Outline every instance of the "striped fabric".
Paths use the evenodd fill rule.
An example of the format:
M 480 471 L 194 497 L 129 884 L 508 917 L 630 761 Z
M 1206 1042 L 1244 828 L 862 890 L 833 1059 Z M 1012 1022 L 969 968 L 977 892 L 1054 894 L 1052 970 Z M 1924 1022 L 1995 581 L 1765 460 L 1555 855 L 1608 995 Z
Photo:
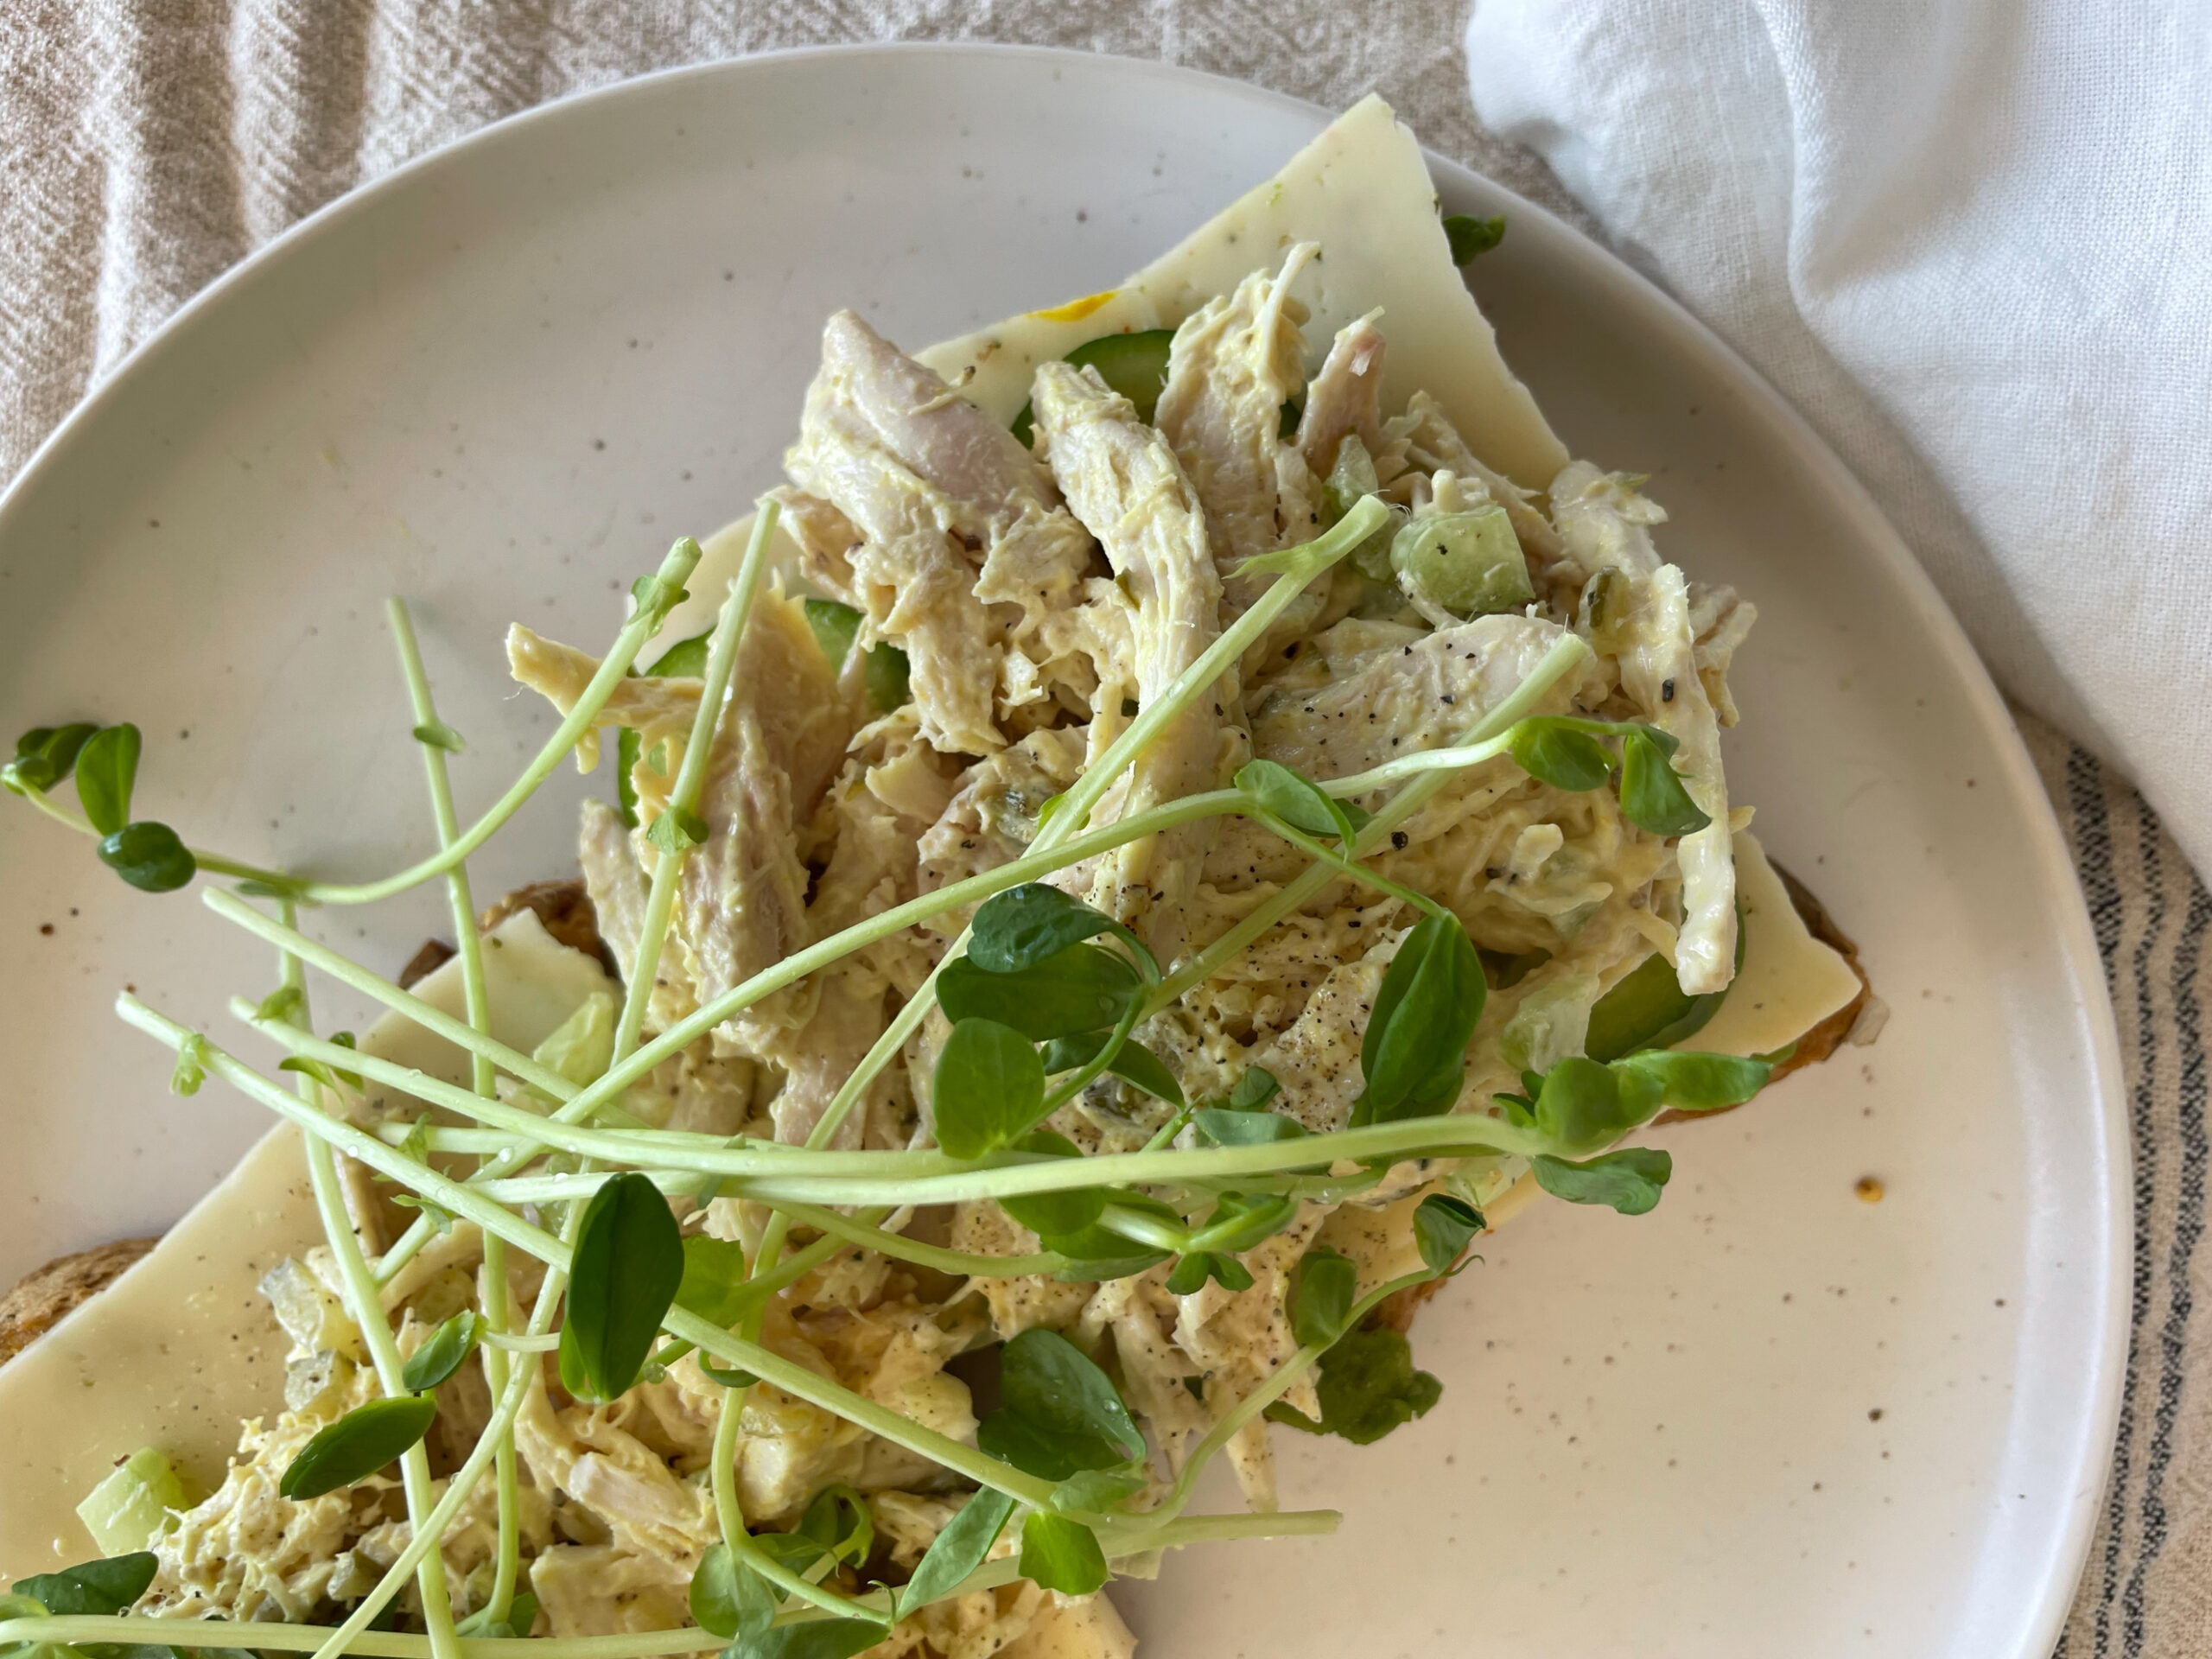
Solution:
M 1380 89 L 1431 143 L 1591 228 L 1538 159 L 1483 130 L 1471 115 L 1459 51 L 1465 0 L 11 0 L 0 10 L 0 478 L 10 476 L 89 385 L 190 294 L 270 236 L 353 185 L 485 123 L 553 97 L 662 67 L 769 48 L 866 39 L 997 39 L 1163 58 L 1261 83 L 1334 107 Z M 2061 1652 L 2071 1659 L 2212 1653 L 2212 1348 L 2197 1309 L 2207 1155 L 2206 1078 L 2199 976 L 2212 900 L 2135 792 L 2056 732 L 2023 721 L 2076 855 L 2119 1014 L 2136 1133 L 2136 1256 L 2128 1389 L 2105 1517 Z
M 2212 1416 L 2204 1407 L 2212 1353 L 2206 1334 L 2212 1307 L 2199 1298 L 2212 1288 L 2212 1253 L 2201 1253 L 2212 1132 L 2208 1132 L 2203 962 L 2212 921 L 2212 896 L 2139 795 L 2085 750 L 2024 715 L 2021 725 L 2075 854 L 2117 1016 L 2134 1132 L 2134 1240 L 2127 1376 L 2109 1489 L 2082 1589 L 2057 1653 L 2068 1659 L 2212 1653 Z

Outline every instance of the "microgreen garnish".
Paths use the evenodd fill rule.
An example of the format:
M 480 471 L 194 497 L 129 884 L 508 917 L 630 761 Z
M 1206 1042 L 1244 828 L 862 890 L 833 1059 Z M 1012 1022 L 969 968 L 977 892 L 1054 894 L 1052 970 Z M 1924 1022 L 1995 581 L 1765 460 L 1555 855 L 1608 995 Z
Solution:
M 102 836 L 113 836 L 130 821 L 130 808 L 142 744 L 141 734 L 135 725 L 126 723 L 101 729 L 86 741 L 76 756 L 74 783 L 87 819 Z
M 114 1616 L 124 1612 L 144 1594 L 159 1568 L 158 1558 L 150 1552 L 140 1551 L 86 1562 L 52 1573 L 36 1575 L 16 1581 L 11 1587 L 11 1595 L 30 1598 L 53 1617 Z
M 1110 1046 L 1111 1052 L 1106 1056 L 1106 1069 L 1151 1096 L 1179 1108 L 1185 1103 L 1179 1084 L 1165 1063 L 1143 1045 L 1127 1039 L 1115 1041 L 1111 1033 L 1095 1032 L 1053 1039 L 1044 1046 L 1043 1059 L 1046 1075 L 1057 1075 L 1090 1066 Z
M 1105 1559 L 1094 1532 L 1082 1522 L 1066 1516 L 1039 1510 L 1024 1520 L 1019 1563 L 1020 1573 L 1043 1588 L 1072 1595 L 1088 1595 L 1102 1588 L 1109 1575 Z
M 70 773 L 82 748 L 99 728 L 93 722 L 76 722 L 56 728 L 36 728 L 22 734 L 16 741 L 15 758 L 0 770 L 0 784 L 18 795 L 43 794 Z
M 1695 833 L 1713 821 L 1690 798 L 1671 762 L 1679 740 L 1658 728 L 1638 723 L 1611 722 L 1560 716 L 1538 716 L 1520 722 L 1508 747 L 1517 764 L 1532 775 L 1562 790 L 1582 791 L 1603 786 L 1617 766 L 1621 774 L 1621 804 L 1624 817 L 1654 835 L 1675 836 Z M 1618 763 L 1599 738 L 1617 738 L 1623 747 Z
M 1056 1483 L 1083 1471 L 1116 1468 L 1144 1456 L 1144 1441 L 1107 1374 L 1065 1337 L 1039 1327 L 1023 1332 L 1005 1344 L 1001 1353 L 1000 1408 L 983 1419 L 978 1429 L 978 1446 L 1029 1473 Z
M 666 1201 L 647 1177 L 630 1172 L 614 1176 L 600 1187 L 585 1211 L 574 1248 L 566 1314 L 558 1352 L 563 1385 L 580 1399 L 609 1402 L 635 1383 L 684 1276 L 685 1259 L 682 1238 Z
M 742 1636 L 723 1649 L 720 1659 L 849 1659 L 884 1640 L 884 1625 L 851 1618 L 832 1618 L 777 1625 L 755 1635 Z
M 831 1559 L 855 1567 L 866 1562 L 873 1550 L 875 1535 L 874 1515 L 867 1499 L 849 1484 L 836 1482 L 816 1495 L 803 1514 L 797 1533 L 818 1545 Z
M 1672 1172 L 1671 1155 L 1661 1148 L 1628 1147 L 1578 1162 L 1540 1154 L 1530 1161 L 1537 1184 L 1546 1192 L 1573 1203 L 1608 1205 L 1629 1217 L 1646 1213 L 1656 1206 Z
M 1235 775 L 1236 787 L 1267 812 L 1310 836 L 1337 838 L 1348 851 L 1371 816 L 1355 804 L 1330 797 L 1297 771 L 1271 760 L 1257 760 L 1246 763 Z
M 1499 245 L 1506 230 L 1506 219 L 1503 214 L 1484 217 L 1459 214 L 1444 216 L 1442 221 L 1453 264 L 1464 265 Z
M 745 1250 L 741 1243 L 694 1233 L 682 1239 L 683 1272 L 674 1302 L 715 1324 L 726 1326 L 733 1325 L 754 1299 L 747 1282 L 748 1270 Z
M 296 1502 L 307 1500 L 358 1483 L 389 1465 L 423 1440 L 436 1414 L 436 1401 L 427 1395 L 407 1394 L 374 1401 L 356 1408 L 315 1434 L 289 1462 L 278 1484 L 281 1496 Z
M 188 885 L 199 869 L 198 860 L 168 826 L 156 822 L 143 821 L 129 823 L 103 839 L 97 850 L 99 860 L 130 886 L 149 893 L 170 892 Z
M 1034 1044 L 1026 1033 L 988 1017 L 957 1018 L 937 1059 L 932 1092 L 935 1131 L 939 1146 L 954 1157 L 976 1159 L 1010 1144 L 1033 1127 L 1044 1109 L 1045 1071 Z
M 1356 1444 L 1370 1444 L 1431 1410 L 1442 1395 L 1441 1384 L 1433 1375 L 1414 1369 L 1407 1338 L 1384 1328 L 1350 1331 L 1321 1357 L 1316 1394 L 1322 1414 L 1318 1421 L 1280 1403 L 1267 1408 L 1268 1419 L 1313 1433 L 1338 1435 Z
M 726 1544 L 717 1541 L 703 1552 L 691 1580 L 688 1597 L 690 1611 L 696 1624 L 722 1639 L 760 1636 L 773 1624 L 780 1599 L 763 1578 L 749 1566 L 737 1560 Z
M 1106 1205 L 1108 1193 L 1102 1188 L 1079 1188 L 1072 1191 L 1024 1195 L 1007 1195 L 1000 1200 L 1001 1205 L 1017 1223 L 1044 1236 L 1078 1234 L 1096 1222 Z M 1036 1128 L 1013 1143 L 1016 1150 L 1061 1158 L 1079 1158 L 1082 1153 L 1070 1140 L 1050 1130 Z
M 1344 1336 L 1357 1292 L 1357 1269 L 1351 1259 L 1332 1249 L 1317 1245 L 1308 1249 L 1299 1264 L 1290 1304 L 1294 1334 L 1300 1346 L 1330 1347 Z
M 1437 911 L 1424 916 L 1404 937 L 1376 995 L 1362 1043 L 1361 1061 L 1365 1086 L 1353 1109 L 1354 1126 L 1435 1115 L 1449 1109 L 1460 1090 L 1466 1048 L 1485 1004 L 1486 986 L 1474 946 L 1455 917 Z
M 1484 1230 L 1486 1224 L 1482 1213 L 1461 1199 L 1444 1194 L 1431 1193 L 1416 1207 L 1414 1222 L 1416 1247 L 1431 1273 L 1441 1275 L 1450 1273 L 1474 1236 Z
M 207 1047 L 205 1039 L 194 1033 L 189 1036 L 179 1048 L 169 1081 L 170 1092 L 181 1096 L 188 1096 L 197 1093 L 205 1077 Z
M 464 1310 L 441 1324 L 408 1358 L 402 1373 L 403 1386 L 412 1394 L 428 1394 L 454 1375 L 476 1349 L 486 1326 L 482 1316 L 474 1310 Z
M 920 1607 L 944 1597 L 982 1564 L 1013 1511 L 1014 1500 L 1006 1494 L 988 1490 L 976 1492 L 940 1530 L 916 1567 L 899 1599 L 901 1606 Z
M 1230 1109 L 1240 1112 L 1255 1111 L 1267 1105 L 1281 1090 L 1281 1082 L 1273 1072 L 1257 1065 L 1246 1067 L 1232 1087 L 1227 1103 Z
M 416 741 L 455 755 L 461 753 L 466 746 L 459 732 L 442 720 L 418 723 L 411 730 L 411 734 Z

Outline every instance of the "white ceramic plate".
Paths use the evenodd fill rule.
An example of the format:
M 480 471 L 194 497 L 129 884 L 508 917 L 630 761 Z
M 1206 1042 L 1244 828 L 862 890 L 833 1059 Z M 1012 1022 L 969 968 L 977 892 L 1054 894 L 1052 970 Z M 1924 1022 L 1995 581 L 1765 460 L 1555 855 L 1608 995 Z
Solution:
M 2114 1045 L 2092 941 L 2054 823 L 1997 696 L 1930 587 L 1846 471 L 1759 380 L 1647 283 L 1553 219 L 1460 168 L 1435 165 L 1446 209 L 1509 212 L 1512 232 L 1472 276 L 1505 350 L 1576 453 L 1653 474 L 1672 556 L 1756 597 L 1763 620 L 1740 664 L 1732 776 L 1766 839 L 1854 934 L 1894 1014 L 1885 1033 L 1732 1117 L 1666 1131 L 1677 1179 L 1650 1217 L 1548 1206 L 1515 1224 L 1423 1320 L 1416 1352 L 1448 1385 L 1434 1413 L 1370 1450 L 1283 1435 L 1286 1503 L 1343 1506 L 1338 1538 L 1185 1555 L 1121 1598 L 1153 1655 L 2034 1655 L 2047 1654 L 2083 1554 L 2112 1433 L 2122 1350 L 2126 1145 Z M 1119 60 L 963 47 L 781 55 L 663 76 L 535 112 L 427 159 L 317 215 L 192 304 L 65 425 L 0 505 L 0 709 L 7 733 L 66 715 L 136 719 L 147 731 L 141 808 L 239 856 L 370 874 L 423 845 L 429 827 L 379 604 L 395 588 L 414 599 L 448 716 L 470 736 L 462 809 L 486 803 L 549 722 L 504 680 L 498 634 L 511 616 L 588 645 L 612 631 L 625 588 L 677 535 L 717 526 L 773 478 L 827 310 L 850 302 L 910 345 L 1111 283 L 1280 164 L 1325 118 L 1243 86 Z M 10 1065 L 0 1184 L 0 1280 L 53 1252 L 173 1219 L 262 1127 L 252 1107 L 216 1091 L 172 1100 L 162 1056 L 112 1022 L 107 1001 L 123 982 L 206 1025 L 269 964 L 193 902 L 127 892 L 67 834 L 0 802 L 0 1047 Z M 563 868 L 579 781 L 566 776 L 477 867 L 481 893 Z M 439 923 L 431 897 L 315 921 L 335 944 L 394 967 Z

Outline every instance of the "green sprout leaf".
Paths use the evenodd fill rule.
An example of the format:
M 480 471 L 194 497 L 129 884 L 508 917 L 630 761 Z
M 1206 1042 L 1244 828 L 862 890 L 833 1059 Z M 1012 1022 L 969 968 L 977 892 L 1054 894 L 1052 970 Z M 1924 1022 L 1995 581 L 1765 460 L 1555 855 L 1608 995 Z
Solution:
M 1009 1217 L 1041 1236 L 1079 1234 L 1096 1223 L 1109 1198 L 1106 1191 L 1097 1188 L 1083 1189 L 1003 1197 L 998 1201 Z M 1033 1130 L 1013 1144 L 1017 1150 L 1061 1158 L 1083 1156 L 1073 1142 L 1052 1130 L 1039 1128 Z
M 703 677 L 713 635 L 710 629 L 670 646 L 644 674 L 654 677 Z M 632 770 L 641 757 L 641 738 L 637 731 L 626 728 L 620 731 L 617 741 L 617 790 L 619 808 L 626 826 L 634 829 L 639 826 L 638 799 L 632 779 Z
M 1636 1071 L 1651 1079 L 1666 1105 L 1678 1110 L 1700 1112 L 1723 1109 L 1745 1103 L 1757 1095 L 1770 1078 L 1774 1065 L 1764 1058 L 1751 1058 L 1695 1051 L 1650 1050 L 1638 1052 L 1616 1063 L 1616 1070 Z
M 453 1376 L 476 1349 L 486 1327 L 482 1317 L 473 1310 L 464 1310 L 441 1324 L 404 1363 L 402 1372 L 402 1385 L 411 1393 L 426 1395 Z
M 982 1565 L 1011 1516 L 1014 1500 L 1008 1495 L 988 1488 L 976 1493 L 937 1535 L 899 1597 L 899 1611 L 903 1614 L 944 1598 Z
M 983 1419 L 978 1432 L 978 1447 L 1036 1477 L 1058 1482 L 1086 1470 L 1118 1468 L 1144 1455 L 1144 1441 L 1108 1376 L 1077 1347 L 1057 1333 L 1035 1326 L 1008 1341 L 1001 1352 L 1000 1407 Z
M 180 1044 L 169 1081 L 170 1092 L 183 1096 L 195 1095 L 204 1081 L 209 1049 L 205 1038 L 198 1033 L 189 1033 Z
M 1246 1068 L 1232 1088 L 1228 1099 L 1228 1109 L 1240 1112 L 1256 1111 L 1268 1103 L 1281 1090 L 1280 1080 L 1263 1066 L 1253 1065 Z
M 293 1458 L 279 1482 L 282 1497 L 297 1503 L 349 1486 L 385 1468 L 423 1439 L 436 1414 L 435 1400 L 428 1395 L 408 1395 L 374 1401 L 358 1408 L 317 1433 Z
M 1043 1588 L 1072 1595 L 1088 1595 L 1102 1588 L 1109 1576 L 1105 1558 L 1094 1534 L 1088 1527 L 1069 1516 L 1037 1510 L 1025 1518 L 1019 1566 L 1022 1574 Z
M 1217 1146 L 1262 1145 L 1307 1137 L 1308 1132 L 1298 1121 L 1272 1112 L 1219 1108 L 1199 1108 L 1192 1118 L 1202 1137 Z
M 454 1213 L 431 1199 L 414 1193 L 404 1193 L 392 1196 L 391 1202 L 400 1207 L 417 1210 L 437 1234 L 442 1236 L 450 1231 L 459 1218 Z
M 1622 811 L 1632 823 L 1655 835 L 1679 837 L 1707 828 L 1713 819 L 1692 801 L 1669 760 L 1673 741 L 1659 741 L 1666 734 L 1640 727 L 1624 737 L 1621 797 Z
M 1012 1143 L 1034 1126 L 1044 1109 L 1045 1071 L 1033 1044 L 1024 1033 L 988 1017 L 957 1018 L 935 1064 L 932 1098 L 935 1132 L 939 1147 L 955 1158 L 978 1159 Z
M 1370 815 L 1353 804 L 1336 800 L 1294 770 L 1271 760 L 1255 759 L 1237 770 L 1234 780 L 1236 789 L 1263 810 L 1301 832 L 1315 837 L 1338 839 L 1348 852 L 1360 830 L 1370 819 Z
M 1237 1292 L 1250 1288 L 1255 1281 L 1248 1268 L 1232 1255 L 1213 1251 L 1187 1251 L 1181 1255 L 1166 1281 L 1166 1287 L 1171 1294 L 1185 1295 L 1196 1293 L 1210 1279 L 1219 1281 L 1226 1291 Z
M 884 642 L 870 648 L 862 665 L 862 684 L 872 709 L 880 714 L 893 711 L 911 700 L 911 666 L 907 652 L 897 646 Z
M 1102 1514 L 1118 1507 L 1127 1498 L 1146 1489 L 1149 1480 L 1141 1463 L 1120 1469 L 1080 1471 L 1057 1484 L 1050 1498 L 1050 1506 L 1055 1512 Z
M 35 728 L 17 738 L 15 759 L 0 769 L 0 783 L 19 795 L 46 792 L 70 773 L 84 745 L 100 729 L 94 722 L 77 722 L 57 728 Z
M 1283 1194 L 1250 1194 L 1223 1192 L 1207 1217 L 1190 1236 L 1189 1249 L 1242 1253 L 1280 1232 L 1297 1217 L 1298 1200 Z
M 735 1324 L 752 1299 L 747 1294 L 747 1263 L 743 1244 L 695 1233 L 683 1237 L 683 1270 L 674 1303 L 712 1323 L 727 1328 Z
M 1506 216 L 1478 217 L 1462 214 L 1445 216 L 1442 221 L 1454 265 L 1464 265 L 1500 245 L 1506 229 Z
M 884 1640 L 886 1626 L 863 1619 L 838 1618 L 775 1625 L 756 1635 L 742 1636 L 721 1651 L 721 1659 L 849 1659 Z
M 1034 969 L 1069 947 L 1107 932 L 1132 937 L 1111 918 L 1053 887 L 1039 882 L 1019 886 L 988 899 L 976 911 L 966 956 L 978 966 L 998 976 L 1019 974 Z
M 286 984 L 278 986 L 257 1004 L 254 1017 L 257 1020 L 296 1025 L 305 1008 L 305 993 L 301 986 Z
M 1185 1103 L 1179 1086 L 1166 1065 L 1147 1046 L 1126 1039 L 1116 1046 L 1106 1069 L 1149 1095 L 1179 1109 Z M 1100 1032 L 1053 1039 L 1044 1050 L 1043 1063 L 1048 1076 L 1079 1070 L 1090 1065 L 1111 1039 L 1111 1033 Z
M 710 830 L 705 820 L 698 812 L 672 804 L 657 817 L 646 830 L 645 839 L 663 853 L 678 855 L 709 840 Z
M 135 724 L 125 723 L 100 729 L 85 742 L 75 760 L 76 789 L 88 820 L 103 836 L 114 836 L 130 821 L 130 806 L 141 750 L 141 734 Z
M 1361 1060 L 1365 1086 L 1353 1109 L 1354 1128 L 1433 1115 L 1450 1109 L 1461 1087 L 1466 1048 L 1483 1010 L 1487 990 L 1478 955 L 1458 921 L 1447 913 L 1431 912 L 1411 929 L 1390 963 L 1376 996 L 1362 1044 Z
M 1567 1154 L 1577 1155 L 1602 1149 L 1655 1116 L 1661 1107 L 1661 1089 L 1648 1074 L 1602 1065 L 1578 1055 L 1560 1060 L 1541 1079 L 1532 1103 L 1534 1124 Z
M 98 858 L 134 888 L 150 893 L 171 892 L 189 883 L 198 870 L 195 858 L 168 826 L 156 822 L 146 821 L 128 823 L 99 842 Z
M 690 596 L 689 591 L 677 583 L 657 575 L 639 576 L 632 585 L 631 592 L 639 613 L 650 616 L 655 629 L 677 606 Z M 689 537 L 678 540 L 680 544 Z
M 1522 721 L 1513 730 L 1508 747 L 1514 760 L 1526 772 L 1554 787 L 1571 791 L 1585 791 L 1600 787 L 1609 780 L 1614 763 L 1612 756 L 1593 735 L 1560 717 L 1538 716 Z
M 145 1593 L 158 1569 L 158 1559 L 153 1553 L 140 1551 L 84 1563 L 54 1573 L 36 1575 L 16 1581 L 11 1587 L 12 1595 L 34 1599 L 50 1617 L 117 1616 L 125 1613 Z
M 863 619 L 861 611 L 829 598 L 809 598 L 804 601 L 804 612 L 811 632 L 833 671 L 842 668 L 851 651 Z
M 455 1624 L 456 1632 L 461 1636 L 497 1639 L 513 1639 L 529 1636 L 537 1617 L 539 1604 L 536 1596 L 524 1592 L 512 1597 L 505 1619 L 493 1619 L 493 1607 L 489 1603 Z
M 1573 1204 L 1608 1205 L 1624 1216 L 1642 1215 L 1655 1208 L 1671 1174 L 1671 1156 L 1664 1150 L 1630 1147 L 1579 1162 L 1541 1154 L 1532 1160 L 1532 1171 L 1541 1188 Z
M 685 1261 L 682 1237 L 666 1201 L 646 1175 L 631 1171 L 613 1177 L 598 1189 L 585 1211 L 575 1246 L 566 1313 L 560 1340 L 559 1369 L 563 1385 L 579 1399 L 605 1402 L 622 1395 L 637 1381 L 683 1277 Z
M 1069 1259 L 1069 1265 L 1053 1275 L 1064 1282 L 1101 1283 L 1140 1274 L 1169 1259 L 1173 1252 L 1131 1240 L 1098 1224 L 1068 1233 L 1043 1235 L 1042 1241 L 1046 1249 Z M 1118 1192 L 1111 1195 L 1115 1203 L 1126 1206 L 1133 1203 L 1132 1195 Z
M 866 1498 L 849 1484 L 837 1482 L 825 1488 L 810 1501 L 796 1531 L 817 1543 L 831 1558 L 856 1567 L 865 1562 L 873 1551 L 875 1534 L 873 1512 Z
M 1058 951 L 1018 973 L 994 974 L 964 956 L 947 963 L 938 976 L 938 998 L 947 1017 L 956 1022 L 983 1017 L 1011 1027 L 1034 1042 L 1108 1030 L 1116 1026 L 1142 985 L 1137 970 L 1117 953 L 1093 944 L 1077 944 Z
M 1294 1336 L 1300 1346 L 1331 1347 L 1344 1336 L 1357 1295 L 1358 1273 L 1356 1262 L 1325 1245 L 1309 1248 L 1300 1262 L 1290 1302 Z
M 411 734 L 416 741 L 450 753 L 460 754 L 466 746 L 459 732 L 442 720 L 433 720 L 411 728 Z
M 1378 1440 L 1402 1424 L 1424 1415 L 1441 1398 L 1441 1384 L 1433 1376 L 1414 1368 L 1408 1338 L 1395 1332 L 1372 1328 L 1349 1332 L 1321 1358 L 1316 1391 L 1322 1414 L 1319 1422 L 1278 1402 L 1267 1408 L 1268 1419 L 1315 1434 L 1334 1434 L 1361 1446 Z
M 1431 1273 L 1440 1276 L 1450 1272 L 1475 1235 L 1484 1230 L 1486 1224 L 1482 1213 L 1462 1199 L 1442 1194 L 1431 1194 L 1416 1207 L 1414 1221 L 1416 1246 Z

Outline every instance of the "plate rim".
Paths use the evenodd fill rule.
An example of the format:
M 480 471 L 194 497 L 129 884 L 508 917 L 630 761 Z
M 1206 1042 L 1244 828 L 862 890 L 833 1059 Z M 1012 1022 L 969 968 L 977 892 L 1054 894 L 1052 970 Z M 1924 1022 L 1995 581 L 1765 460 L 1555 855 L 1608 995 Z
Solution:
M 2100 1194 L 2103 1320 L 2088 1393 L 2085 1457 L 2066 1472 L 2066 1518 L 2056 1541 L 2071 1570 L 2042 1586 L 2024 1651 L 2041 1659 L 2060 1636 L 2075 1600 L 2107 1491 L 2126 1377 L 2131 1248 L 2134 1235 L 2132 1132 L 2117 1023 L 2094 928 L 2057 816 L 2003 695 L 1941 592 L 1869 490 L 1802 411 L 1727 340 L 1612 249 L 1549 209 L 1423 143 L 1423 159 L 1440 186 L 1495 197 L 1565 240 L 1608 287 L 1635 302 L 1689 352 L 1714 361 L 1900 590 L 1961 686 L 1967 706 L 1992 744 L 2012 795 L 2030 804 L 2020 826 L 2038 874 L 2062 895 L 2054 951 L 2079 989 L 2088 1042 L 2082 1058 L 2094 1092 L 2105 1179 Z M 0 493 L 0 543 L 48 470 L 79 443 L 202 318 L 302 246 L 455 162 L 465 149 L 513 142 L 528 130 L 604 104 L 647 99 L 675 82 L 768 72 L 791 63 L 930 56 L 1033 60 L 1041 67 L 1077 65 L 1205 92 L 1214 98 L 1327 121 L 1334 112 L 1309 100 L 1232 77 L 1159 60 L 1025 43 L 973 41 L 892 41 L 796 46 L 677 65 L 560 96 L 453 137 L 338 195 L 238 260 L 181 304 L 93 384 L 35 448 Z

